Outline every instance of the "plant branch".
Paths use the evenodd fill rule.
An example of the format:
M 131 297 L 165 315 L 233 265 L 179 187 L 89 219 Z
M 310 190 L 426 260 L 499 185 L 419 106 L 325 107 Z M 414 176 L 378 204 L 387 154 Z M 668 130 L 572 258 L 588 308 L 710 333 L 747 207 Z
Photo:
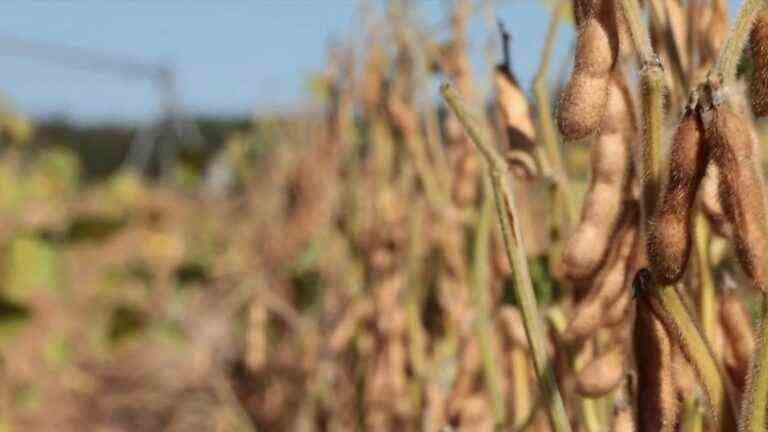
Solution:
M 727 39 L 726 40 L 715 64 L 709 75 L 709 80 L 719 82 L 723 87 L 734 81 L 736 77 L 737 67 L 749 35 L 756 16 L 760 9 L 766 6 L 766 0 L 745 0 Z
M 753 362 L 746 386 L 747 390 L 742 402 L 740 425 L 740 432 L 764 432 L 768 418 L 768 297 L 763 296 L 762 317 L 758 336 L 759 346 L 753 357 Z
M 711 349 L 689 312 L 682 297 L 673 286 L 658 286 L 654 284 L 641 294 L 649 303 L 654 314 L 662 321 L 668 333 L 682 350 L 688 360 L 695 370 L 707 400 L 715 429 L 723 431 L 736 431 L 736 423 L 733 407 L 731 403 L 728 385 Z M 641 270 L 645 275 L 640 277 L 647 278 L 649 285 L 651 277 L 649 270 Z
M 552 168 L 558 193 L 556 201 L 563 207 L 563 220 L 560 225 L 561 231 L 566 232 L 570 229 L 570 225 L 577 219 L 577 210 L 571 194 L 569 193 L 570 187 L 569 179 L 563 163 L 558 137 L 554 123 L 549 90 L 547 83 L 550 62 L 553 54 L 558 27 L 568 9 L 569 1 L 561 0 L 552 14 L 542 52 L 541 61 L 533 82 L 533 90 L 538 110 L 538 119 L 537 117 L 539 139 L 544 145 L 549 163 Z
M 642 20 L 642 16 L 639 5 L 637 0 L 621 0 L 620 4 L 628 25 L 636 51 L 642 64 L 652 64 L 658 62 L 657 57 L 653 49 L 647 28 Z
M 570 432 L 571 429 L 546 346 L 546 334 L 533 289 L 519 225 L 516 205 L 510 184 L 511 180 L 505 162 L 494 147 L 489 144 L 475 119 L 469 113 L 460 97 L 450 84 L 441 85 L 441 93 L 488 164 L 496 203 L 497 213 L 500 223 L 507 256 L 515 277 L 515 294 L 521 307 L 526 333 L 533 355 L 534 364 L 538 381 L 548 406 L 548 413 L 551 424 L 556 432 Z
M 493 218 L 493 199 L 491 187 L 488 182 L 484 182 L 484 193 L 475 232 L 474 253 L 472 268 L 473 278 L 472 284 L 473 292 L 473 303 L 475 318 L 473 327 L 475 331 L 482 358 L 484 380 L 491 397 L 494 419 L 496 426 L 503 426 L 506 422 L 506 415 L 504 395 L 501 386 L 503 375 L 498 366 L 499 362 L 494 347 L 492 329 L 492 323 L 488 313 L 490 308 L 488 292 L 490 285 L 489 253 L 491 233 Z

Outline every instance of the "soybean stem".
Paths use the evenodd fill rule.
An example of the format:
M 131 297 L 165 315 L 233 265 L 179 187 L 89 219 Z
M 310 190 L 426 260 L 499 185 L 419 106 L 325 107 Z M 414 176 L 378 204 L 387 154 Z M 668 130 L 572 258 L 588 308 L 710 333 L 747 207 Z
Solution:
M 489 318 L 489 298 L 488 294 L 490 277 L 488 264 L 489 260 L 489 252 L 493 213 L 493 199 L 490 186 L 485 182 L 484 194 L 475 233 L 473 268 L 473 298 L 475 317 L 474 327 L 481 353 L 484 372 L 484 380 L 491 397 L 494 418 L 496 426 L 503 426 L 506 421 L 505 399 L 500 385 L 504 377 L 498 367 L 499 363 L 494 348 L 491 320 Z
M 647 28 L 643 23 L 640 8 L 637 0 L 620 0 L 621 6 L 632 37 L 633 43 L 640 59 L 641 63 L 646 64 L 655 63 L 657 57 L 653 49 Z
M 760 9 L 766 6 L 766 0 L 745 0 L 740 10 L 737 18 L 719 54 L 717 61 L 709 75 L 710 79 L 718 80 L 724 86 L 729 84 L 735 80 L 738 66 L 743 50 L 748 38 L 754 21 L 757 14 Z
M 560 227 L 561 231 L 567 232 L 570 228 L 570 224 L 577 219 L 577 211 L 572 196 L 569 192 L 570 188 L 570 182 L 562 160 L 558 137 L 554 124 L 547 79 L 550 61 L 552 57 L 558 27 L 568 8 L 569 1 L 561 0 L 555 9 L 551 18 L 543 48 L 540 65 L 533 81 L 533 90 L 536 100 L 538 111 L 538 132 L 547 152 L 547 158 L 554 173 L 556 185 L 558 192 L 557 198 L 560 205 L 564 207 L 563 220 Z
M 700 210 L 695 217 L 695 241 L 696 261 L 700 280 L 699 283 L 699 302 L 700 318 L 702 325 L 702 330 L 706 339 L 710 344 L 714 342 L 716 321 L 715 312 L 715 302 L 716 304 L 714 283 L 709 256 L 709 241 L 710 235 L 709 226 L 705 216 Z
M 753 362 L 747 385 L 747 391 L 742 402 L 740 425 L 740 431 L 747 432 L 761 432 L 765 430 L 768 419 L 768 308 L 768 297 L 763 296 L 762 317 L 758 335 L 759 347 L 753 358 Z
M 643 120 L 644 124 L 642 154 L 643 184 L 642 188 L 643 204 L 642 208 L 643 220 L 647 222 L 655 209 L 656 201 L 659 195 L 661 177 L 660 173 L 663 133 L 665 80 L 662 67 L 657 63 L 643 65 L 642 76 L 642 98 Z
M 675 339 L 675 343 L 682 349 L 686 357 L 694 368 L 707 398 L 711 414 L 717 429 L 724 431 L 736 431 L 736 423 L 727 388 L 719 366 L 709 345 L 704 338 L 691 316 L 680 295 L 673 286 L 657 286 L 652 289 L 650 295 L 652 299 L 651 304 L 655 314 L 661 319 L 667 329 L 669 335 Z
M 545 344 L 547 340 L 532 284 L 518 220 L 518 216 L 513 194 L 510 184 L 511 180 L 504 161 L 496 149 L 491 146 L 485 138 L 488 135 L 481 131 L 477 121 L 471 117 L 460 97 L 450 84 L 441 85 L 441 93 L 488 164 L 495 198 L 497 213 L 499 219 L 507 257 L 513 270 L 515 281 L 515 294 L 521 307 L 527 337 L 531 348 L 538 381 L 543 395 L 548 405 L 547 413 L 553 428 L 556 432 L 570 432 L 570 426 L 551 362 Z

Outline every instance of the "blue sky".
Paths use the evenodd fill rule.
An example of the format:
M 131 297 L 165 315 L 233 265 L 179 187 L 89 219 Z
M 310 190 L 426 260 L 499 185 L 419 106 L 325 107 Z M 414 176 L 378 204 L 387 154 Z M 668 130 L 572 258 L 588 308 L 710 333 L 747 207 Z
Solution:
M 238 114 L 272 111 L 298 105 L 305 97 L 303 83 L 312 72 L 323 68 L 328 38 L 335 35 L 342 38 L 351 33 L 358 22 L 358 0 L 259 0 L 243 1 L 99 0 L 61 1 L 5 0 L 0 7 L 0 88 L 19 109 L 34 116 L 57 114 L 84 121 L 117 120 L 145 120 L 157 113 L 157 94 L 149 81 L 134 80 L 64 66 L 11 52 L 1 44 L 5 38 L 69 46 L 145 62 L 174 64 L 178 74 L 183 100 L 191 111 L 212 114 Z M 538 54 L 547 24 L 547 10 L 538 2 L 531 0 L 503 1 L 497 12 L 507 22 L 515 37 L 515 67 L 524 82 L 529 82 L 538 62 Z M 483 46 L 491 28 L 479 15 L 472 27 L 473 45 L 478 71 L 482 72 Z M 444 0 L 420 1 L 425 16 L 442 17 Z M 565 53 L 571 33 L 567 30 L 561 33 L 558 49 L 559 59 Z

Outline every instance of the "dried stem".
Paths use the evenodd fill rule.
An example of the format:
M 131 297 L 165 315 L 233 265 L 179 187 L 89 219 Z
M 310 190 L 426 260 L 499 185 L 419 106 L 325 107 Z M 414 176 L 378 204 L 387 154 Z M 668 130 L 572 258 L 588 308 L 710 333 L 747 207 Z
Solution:
M 744 396 L 742 403 L 742 408 L 740 420 L 740 431 L 745 432 L 754 432 L 765 431 L 768 418 L 768 303 L 768 297 L 764 296 L 762 310 L 763 317 L 759 329 L 759 336 L 758 334 L 759 347 L 753 358 L 753 365 L 748 378 L 747 387 L 748 390 Z
M 637 0 L 621 0 L 620 3 L 636 50 L 639 56 L 641 63 L 645 65 L 650 64 L 657 63 L 657 56 L 653 50 L 648 31 L 642 20 L 642 16 L 639 5 Z
M 668 332 L 682 350 L 688 360 L 695 369 L 700 383 L 706 395 L 711 415 L 717 430 L 726 431 L 736 431 L 736 423 L 733 408 L 730 401 L 727 383 L 711 349 L 690 314 L 682 297 L 673 286 L 652 286 L 647 292 L 648 299 L 654 313 L 664 324 Z
M 477 123 L 470 115 L 460 97 L 450 84 L 442 84 L 441 93 L 487 162 L 493 187 L 496 205 L 508 260 L 513 270 L 515 281 L 515 294 L 521 307 L 526 332 L 533 356 L 536 373 L 542 393 L 549 407 L 547 411 L 551 423 L 555 432 L 570 432 L 571 429 L 546 346 L 546 335 L 532 285 L 526 256 L 522 240 L 516 205 L 510 184 L 511 180 L 504 161 L 496 149 L 487 142 Z
M 695 241 L 696 261 L 699 277 L 699 305 L 701 325 L 703 333 L 706 339 L 710 344 L 714 342 L 716 321 L 716 315 L 715 306 L 716 300 L 714 282 L 711 267 L 710 269 L 709 248 L 710 228 L 705 216 L 699 211 L 695 217 Z
M 703 414 L 700 399 L 695 395 L 691 395 L 684 400 L 683 415 L 681 422 L 680 431 L 683 432 L 703 432 Z
M 756 16 L 760 9 L 766 6 L 765 0 L 745 0 L 741 8 L 738 16 L 712 70 L 710 71 L 709 80 L 719 82 L 722 86 L 726 86 L 734 81 L 736 77 L 737 67 L 749 35 Z
M 666 88 L 664 74 L 660 64 L 656 61 L 645 65 L 641 71 L 643 122 L 643 139 L 642 154 L 643 184 L 642 188 L 643 204 L 642 208 L 643 220 L 647 223 L 651 214 L 653 214 L 660 191 L 661 177 L 660 173 L 662 149 L 664 110 L 664 94 Z
M 642 104 L 643 116 L 643 145 L 642 149 L 643 179 L 643 203 L 642 210 L 644 222 L 647 222 L 654 209 L 660 188 L 660 173 L 664 112 L 664 95 L 666 88 L 664 73 L 660 61 L 651 44 L 647 28 L 642 20 L 639 6 L 637 0 L 621 0 L 621 6 L 636 50 L 640 58 L 641 66 Z
M 587 397 L 579 397 L 579 411 L 580 419 L 584 426 L 585 431 L 590 432 L 597 432 L 601 430 L 601 426 L 597 412 L 598 412 L 597 400 Z M 547 316 L 552 326 L 558 335 L 562 336 L 567 327 L 568 321 L 562 309 L 558 307 L 548 309 Z M 569 360 L 569 364 L 574 374 L 578 375 L 585 365 L 583 361 L 579 362 L 577 356 L 578 348 L 570 346 L 565 348 Z
M 490 285 L 489 255 L 493 213 L 493 199 L 491 186 L 485 182 L 484 195 L 481 210 L 479 214 L 475 236 L 473 264 L 473 300 L 475 312 L 474 330 L 475 330 L 481 352 L 485 383 L 490 393 L 495 423 L 498 427 L 504 425 L 506 421 L 505 402 L 503 393 L 500 385 L 504 377 L 498 367 L 500 363 L 493 346 L 492 322 L 489 318 L 489 297 L 487 291 Z
M 570 193 L 570 184 L 568 176 L 563 164 L 559 142 L 551 106 L 551 100 L 547 83 L 550 62 L 552 57 L 558 28 L 560 23 L 568 8 L 569 1 L 561 0 L 552 14 L 542 52 L 541 62 L 533 81 L 533 90 L 536 100 L 538 111 L 538 128 L 539 140 L 543 142 L 547 155 L 548 162 L 552 169 L 558 191 L 557 200 L 564 209 L 560 230 L 567 232 L 570 228 L 571 223 L 577 219 L 577 210 Z
M 423 300 L 425 288 L 422 282 L 425 244 L 424 246 L 422 227 L 424 219 L 425 209 L 423 203 L 419 203 L 411 210 L 409 225 L 409 265 L 408 274 L 410 287 L 406 301 L 406 311 L 408 323 L 408 335 L 410 340 L 409 353 L 414 373 L 421 382 L 426 376 L 427 359 L 426 352 L 426 336 L 425 331 L 421 323 L 422 321 L 420 305 Z

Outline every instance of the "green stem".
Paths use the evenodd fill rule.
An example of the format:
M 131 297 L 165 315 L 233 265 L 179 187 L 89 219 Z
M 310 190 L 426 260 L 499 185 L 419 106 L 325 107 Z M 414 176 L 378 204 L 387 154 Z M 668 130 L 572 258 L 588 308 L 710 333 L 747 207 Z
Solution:
M 489 263 L 490 240 L 493 216 L 493 199 L 490 186 L 485 182 L 485 191 L 476 229 L 473 264 L 473 295 L 475 314 L 474 328 L 479 343 L 484 371 L 484 379 L 491 396 L 494 419 L 497 426 L 503 426 L 506 421 L 506 413 L 504 397 L 500 384 L 504 378 L 498 367 L 500 361 L 496 357 L 493 345 L 492 325 L 489 316 L 489 303 L 488 292 L 490 280 Z
M 457 93 L 450 84 L 442 84 L 441 93 L 488 164 L 493 187 L 496 205 L 508 260 L 513 270 L 515 281 L 515 294 L 521 307 L 526 333 L 532 352 L 537 377 L 543 396 L 547 402 L 549 419 L 555 432 L 570 432 L 571 429 L 546 346 L 547 337 L 534 293 L 518 220 L 517 210 L 510 184 L 511 178 L 507 170 L 505 162 L 496 149 L 489 145 L 475 120 L 471 117 Z

